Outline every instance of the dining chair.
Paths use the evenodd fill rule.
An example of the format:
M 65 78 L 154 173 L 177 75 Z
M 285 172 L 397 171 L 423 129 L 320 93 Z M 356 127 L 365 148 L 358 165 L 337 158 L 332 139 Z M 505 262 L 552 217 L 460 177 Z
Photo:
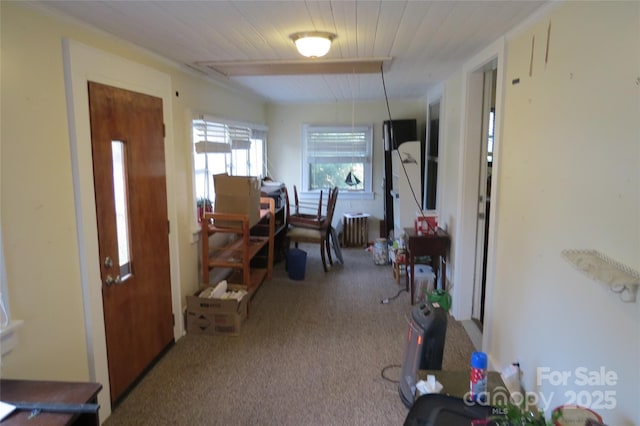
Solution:
M 293 186 L 294 192 L 294 199 L 293 212 L 291 212 L 288 197 L 288 193 L 285 189 L 285 194 L 287 206 L 287 223 L 292 226 L 296 226 L 300 227 L 318 229 L 321 227 L 322 222 L 326 217 L 322 215 L 323 199 L 323 190 L 320 191 L 319 196 L 317 211 L 316 213 L 304 213 L 300 210 L 305 208 L 300 206 L 296 185 Z
M 320 252 L 324 270 L 326 273 L 328 270 L 326 260 L 327 256 L 330 265 L 334 265 L 332 260 L 330 242 L 332 226 L 331 224 L 338 196 L 339 189 L 335 187 L 329 190 L 329 194 L 327 202 L 326 214 L 323 216 L 323 220 L 319 221 L 318 228 L 290 225 L 287 231 L 288 246 L 293 242 L 297 248 L 299 243 L 304 243 L 319 244 L 320 248 Z

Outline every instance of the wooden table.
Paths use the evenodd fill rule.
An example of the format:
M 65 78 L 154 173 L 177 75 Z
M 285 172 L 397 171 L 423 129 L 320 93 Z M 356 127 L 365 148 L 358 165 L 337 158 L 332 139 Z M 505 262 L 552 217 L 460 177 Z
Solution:
M 0 399 L 5 403 L 17 402 L 40 403 L 73 404 L 97 404 L 97 396 L 102 387 L 100 383 L 82 382 L 69 382 L 26 380 L 12 380 L 2 379 L 0 383 Z M 16 425 L 45 426 L 54 425 L 100 425 L 98 413 L 92 414 L 82 414 L 42 412 L 30 419 L 30 411 L 22 410 L 15 410 L 1 422 L 1 426 Z
M 419 256 L 425 256 L 438 257 L 438 261 L 433 263 L 433 268 L 436 275 L 436 284 L 439 277 L 439 270 L 441 270 L 442 276 L 442 284 L 446 287 L 446 261 L 451 243 L 449 235 L 442 228 L 437 228 L 435 232 L 418 235 L 414 228 L 404 228 L 407 236 L 408 264 L 410 267 L 406 274 L 406 289 L 410 291 L 410 302 L 412 305 L 414 300 L 415 278 L 414 270 L 415 262 L 415 258 Z M 440 268 L 440 263 L 444 264 Z

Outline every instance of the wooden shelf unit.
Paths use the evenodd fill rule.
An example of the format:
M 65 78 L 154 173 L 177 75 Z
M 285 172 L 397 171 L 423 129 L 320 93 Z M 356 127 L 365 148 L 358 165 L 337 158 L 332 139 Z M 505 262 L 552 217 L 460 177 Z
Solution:
M 284 184 L 277 185 L 263 186 L 261 189 L 261 196 L 272 198 L 275 204 L 275 220 L 274 241 L 274 263 L 284 260 L 286 253 L 286 241 L 285 241 L 287 226 L 286 203 L 287 199 L 285 195 L 286 188 Z M 258 257 L 251 263 L 255 266 L 262 267 L 264 266 L 264 260 Z M 257 234 L 266 235 L 266 230 L 262 230 Z
M 260 197 L 260 221 L 251 228 L 248 214 L 218 213 L 205 213 L 201 222 L 202 262 L 203 266 L 202 277 L 204 283 L 209 283 L 209 275 L 212 268 L 231 268 L 233 272 L 228 280 L 230 284 L 238 284 L 244 286 L 252 296 L 265 279 L 271 279 L 273 267 L 275 220 L 275 204 L 272 198 Z M 210 238 L 216 233 L 232 234 L 236 236 L 229 242 L 220 246 L 210 246 Z M 251 259 L 262 255 L 266 246 L 266 268 L 251 268 Z

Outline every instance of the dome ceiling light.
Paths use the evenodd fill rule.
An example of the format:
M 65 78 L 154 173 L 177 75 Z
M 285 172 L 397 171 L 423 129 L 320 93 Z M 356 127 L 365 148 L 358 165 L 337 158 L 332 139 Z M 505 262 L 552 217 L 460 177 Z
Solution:
M 329 52 L 332 42 L 337 36 L 333 33 L 317 31 L 312 31 L 310 32 L 302 32 L 291 34 L 290 37 L 294 42 L 299 53 L 305 57 L 314 58 L 318 58 L 324 56 Z

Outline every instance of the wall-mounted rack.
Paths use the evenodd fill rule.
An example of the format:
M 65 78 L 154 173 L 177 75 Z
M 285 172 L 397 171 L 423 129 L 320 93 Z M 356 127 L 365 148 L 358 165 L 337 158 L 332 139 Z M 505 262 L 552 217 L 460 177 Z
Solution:
M 623 302 L 635 302 L 640 282 L 640 273 L 623 264 L 622 264 L 595 250 L 581 250 L 570 249 L 562 251 L 562 254 L 567 261 L 591 278 L 608 286 L 614 292 L 619 294 L 620 298 Z

